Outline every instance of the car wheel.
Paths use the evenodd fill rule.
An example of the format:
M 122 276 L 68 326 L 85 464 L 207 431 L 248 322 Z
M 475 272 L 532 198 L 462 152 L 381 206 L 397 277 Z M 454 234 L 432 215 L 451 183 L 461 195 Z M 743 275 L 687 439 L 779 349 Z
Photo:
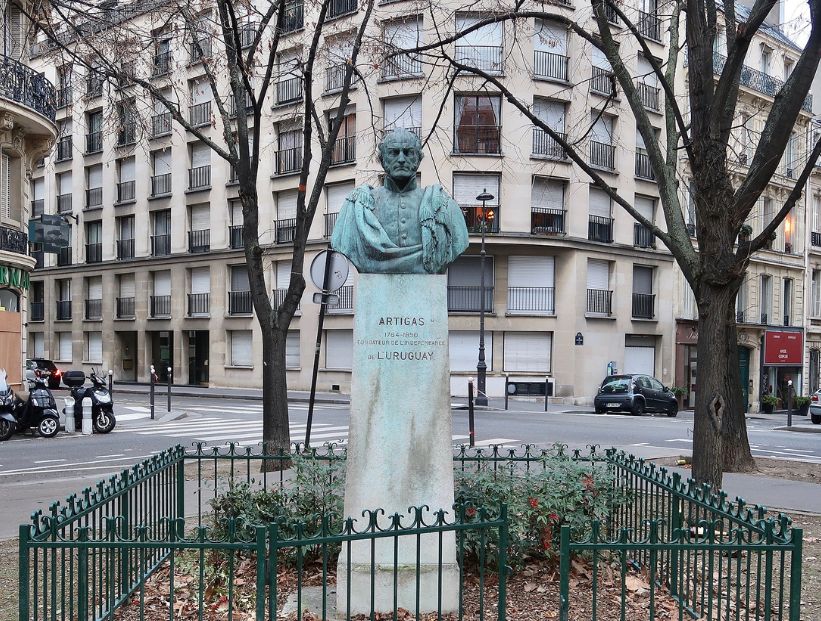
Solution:
M 812 414 L 811 417 L 811 422 L 814 424 L 821 424 L 821 414 Z
M 93 425 L 95 433 L 108 433 L 113 430 L 116 423 L 115 418 L 112 413 L 106 410 L 100 410 L 93 420 Z
M 0 419 L 0 441 L 4 441 L 9 439 L 13 435 L 15 427 L 15 424 L 9 421 L 4 419 Z
M 45 418 L 41 420 L 38 426 L 38 433 L 43 437 L 50 438 L 56 436 L 58 432 L 59 428 L 59 424 L 57 420 L 53 418 Z
M 606 413 L 606 410 L 604 408 L 596 407 L 595 409 L 595 413 L 598 414 L 602 414 Z
M 640 399 L 636 399 L 633 404 L 631 410 L 631 414 L 635 416 L 641 416 L 644 414 L 645 406 L 644 401 Z
M 666 411 L 666 415 L 669 417 L 676 417 L 678 413 L 678 409 L 677 404 L 674 404 L 670 406 L 670 408 Z

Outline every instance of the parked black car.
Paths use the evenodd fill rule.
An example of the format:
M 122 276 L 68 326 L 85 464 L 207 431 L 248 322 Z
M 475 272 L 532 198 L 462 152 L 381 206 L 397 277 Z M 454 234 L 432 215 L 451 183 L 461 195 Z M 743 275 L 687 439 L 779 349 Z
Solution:
M 34 380 L 38 370 L 41 377 L 47 377 L 47 381 L 49 389 L 57 389 L 60 385 L 62 377 L 62 371 L 56 366 L 52 360 L 37 358 L 26 360 L 26 379 Z
M 626 411 L 638 416 L 647 411 L 662 412 L 671 417 L 677 416 L 678 406 L 676 398 L 669 389 L 656 379 L 647 375 L 633 374 L 608 376 L 604 379 L 594 399 L 595 413 L 603 413 L 607 411 Z

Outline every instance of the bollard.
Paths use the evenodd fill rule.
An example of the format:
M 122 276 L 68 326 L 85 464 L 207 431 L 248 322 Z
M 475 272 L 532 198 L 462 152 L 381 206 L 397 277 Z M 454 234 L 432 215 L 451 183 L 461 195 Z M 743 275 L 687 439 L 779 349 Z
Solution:
M 468 395 L 469 417 L 469 445 L 472 449 L 475 444 L 475 430 L 474 407 L 474 391 L 473 378 L 469 378 L 468 383 Z
M 149 393 L 150 399 L 150 414 L 151 420 L 155 420 L 155 369 L 152 364 L 150 367 L 150 389 Z
M 545 376 L 545 386 L 544 390 L 545 392 L 544 411 L 547 412 L 548 410 L 548 406 L 549 400 L 548 402 L 549 390 L 549 378 Z
M 507 412 L 508 409 L 509 403 L 509 375 L 505 374 L 505 404 L 504 408 Z
M 86 396 L 82 401 L 82 435 L 92 435 L 92 399 Z
M 64 410 L 65 416 L 64 428 L 66 433 L 72 433 L 76 432 L 74 413 L 75 400 L 71 397 L 64 397 L 65 406 Z
M 108 374 L 108 388 L 109 392 L 113 397 L 113 370 L 109 369 Z
M 172 367 L 167 367 L 167 410 L 170 414 L 171 410 L 171 396 L 172 374 Z

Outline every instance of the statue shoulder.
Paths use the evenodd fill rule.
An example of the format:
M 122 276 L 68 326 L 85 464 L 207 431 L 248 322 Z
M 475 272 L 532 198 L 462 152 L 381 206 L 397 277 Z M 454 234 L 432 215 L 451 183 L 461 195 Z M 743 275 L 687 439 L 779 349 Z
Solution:
M 367 184 L 363 184 L 355 188 L 349 194 L 346 199 L 348 201 L 355 204 L 361 204 L 369 209 L 373 209 L 375 197 L 375 191 L 373 187 Z

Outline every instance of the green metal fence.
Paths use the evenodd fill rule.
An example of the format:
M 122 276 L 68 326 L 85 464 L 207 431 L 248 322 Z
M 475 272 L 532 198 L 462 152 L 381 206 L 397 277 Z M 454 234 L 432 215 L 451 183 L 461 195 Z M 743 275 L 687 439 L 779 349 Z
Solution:
M 177 446 L 34 516 L 31 524 L 20 526 L 20 621 L 55 621 L 101 619 L 275 619 L 288 613 L 301 619 L 306 605 L 300 594 L 309 587 L 319 596 L 321 619 L 334 604 L 351 611 L 348 592 L 332 594 L 334 585 L 352 589 L 350 576 L 336 576 L 338 554 L 349 559 L 352 546 L 372 546 L 371 566 L 379 555 L 387 590 L 395 611 L 401 607 L 399 555 L 389 553 L 402 547 L 417 550 L 416 570 L 410 569 L 417 588 L 423 576 L 421 554 L 428 548 L 455 546 L 459 578 L 454 587 L 439 581 L 437 596 L 440 612 L 452 611 L 454 619 L 505 619 L 508 527 L 510 520 L 506 507 L 484 508 L 462 501 L 449 514 L 417 508 L 404 515 L 387 516 L 377 511 L 337 525 L 327 514 L 249 524 L 231 518 L 222 523 L 209 522 L 210 501 L 241 484 L 271 493 L 300 487 L 292 467 L 270 472 L 263 465 L 287 466 L 306 456 L 299 446 L 294 453 L 261 454 L 252 448 L 196 446 L 187 451 Z M 582 532 L 561 527 L 558 591 L 560 619 L 674 619 L 781 620 L 798 621 L 801 578 L 801 530 L 792 528 L 787 516 L 769 516 L 765 508 L 728 500 L 669 471 L 615 451 L 567 452 L 566 448 L 538 449 L 528 446 L 521 449 L 458 449 L 454 454 L 455 470 L 491 473 L 502 485 L 506 478 L 545 470 L 557 454 L 606 469 L 611 482 L 630 502 L 613 505 L 605 519 L 591 521 Z M 313 474 L 331 484 L 344 472 L 345 452 L 332 445 L 308 453 L 306 458 L 327 465 Z M 447 588 L 458 589 L 456 606 L 441 608 Z

